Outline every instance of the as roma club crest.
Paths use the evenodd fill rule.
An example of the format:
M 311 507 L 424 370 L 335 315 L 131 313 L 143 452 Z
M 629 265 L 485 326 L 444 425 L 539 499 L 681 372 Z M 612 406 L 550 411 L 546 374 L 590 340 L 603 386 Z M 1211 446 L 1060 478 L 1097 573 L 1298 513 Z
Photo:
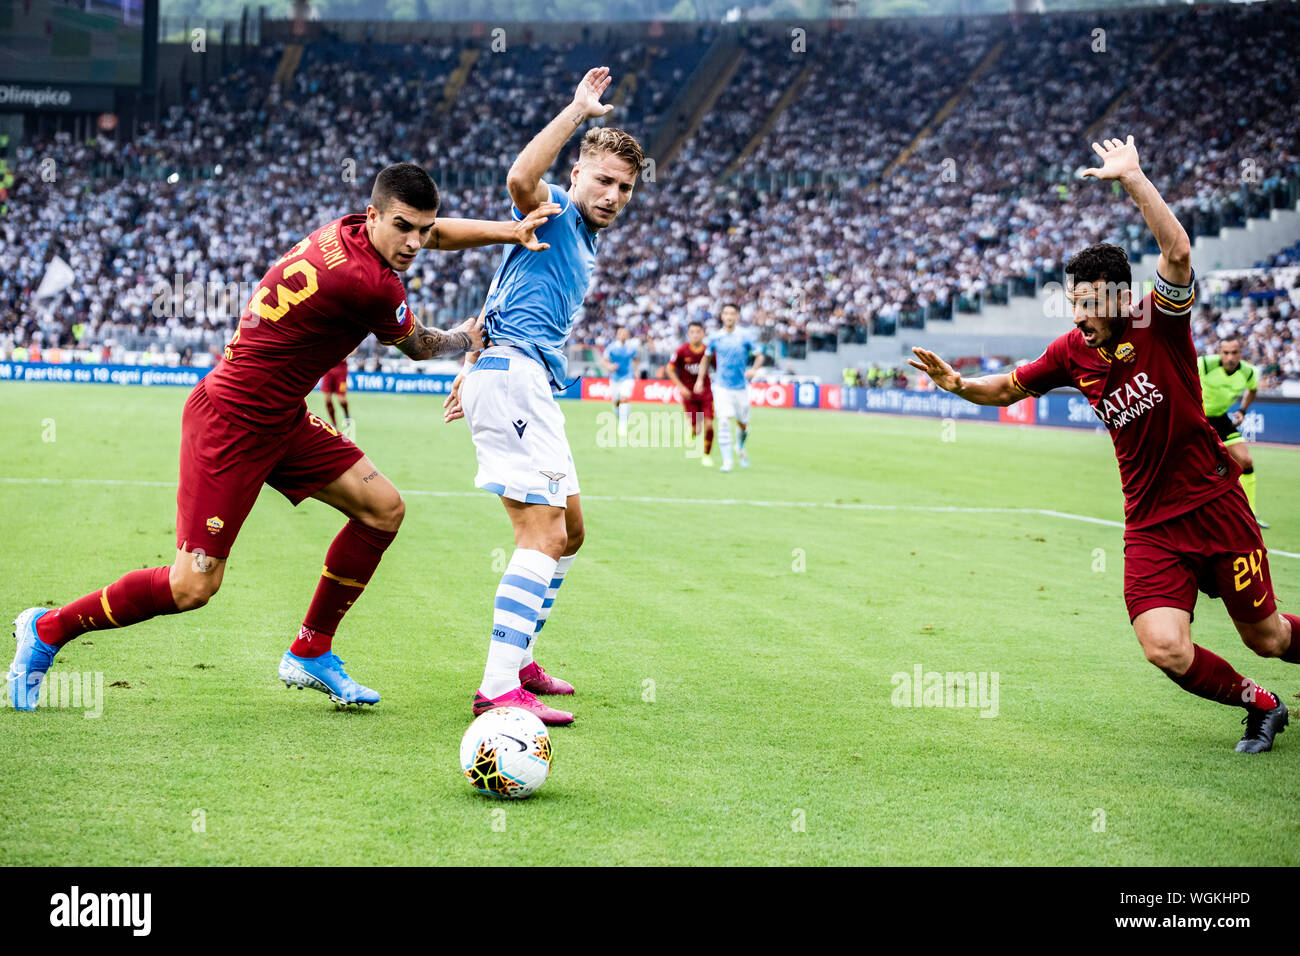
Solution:
M 1136 351 L 1132 343 L 1126 342 L 1122 342 L 1116 349 L 1114 354 L 1116 358 L 1125 363 L 1130 364 L 1134 362 L 1136 357 Z
M 214 516 L 206 519 L 206 528 L 208 533 L 215 536 L 220 533 L 224 526 L 224 522 L 219 516 Z

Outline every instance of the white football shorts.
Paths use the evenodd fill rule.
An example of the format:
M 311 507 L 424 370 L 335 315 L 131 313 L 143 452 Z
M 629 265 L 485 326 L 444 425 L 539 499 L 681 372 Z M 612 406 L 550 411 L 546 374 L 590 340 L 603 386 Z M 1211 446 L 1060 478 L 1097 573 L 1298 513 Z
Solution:
M 733 390 L 725 389 L 716 385 L 712 388 L 714 401 L 715 418 L 720 422 L 733 418 L 743 424 L 748 424 L 750 407 L 748 392 L 745 388 Z
M 461 401 L 477 457 L 476 487 L 521 502 L 566 506 L 566 498 L 580 493 L 574 463 L 565 432 L 565 421 L 542 365 L 522 351 L 510 346 L 493 346 L 485 350 L 466 376 L 461 388 Z
M 635 377 L 622 380 L 611 380 L 610 385 L 611 400 L 617 402 L 626 402 L 631 401 L 635 388 Z

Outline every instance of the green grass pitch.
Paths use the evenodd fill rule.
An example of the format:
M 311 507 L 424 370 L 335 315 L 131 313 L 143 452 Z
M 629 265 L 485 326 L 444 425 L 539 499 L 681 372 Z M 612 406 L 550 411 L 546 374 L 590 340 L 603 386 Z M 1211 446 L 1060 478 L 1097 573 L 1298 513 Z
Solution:
M 474 794 L 457 773 L 457 750 L 487 648 L 494 589 L 513 541 L 499 501 L 472 488 L 473 454 L 464 423 L 444 427 L 436 398 L 353 394 L 359 444 L 407 497 L 407 520 L 366 593 L 347 617 L 335 645 L 354 676 L 384 696 L 373 711 L 338 710 L 320 693 L 284 689 L 275 665 L 300 623 L 340 516 L 314 501 L 295 509 L 268 489 L 243 529 L 218 596 L 203 610 L 82 637 L 61 652 L 55 669 L 104 674 L 103 710 L 0 711 L 0 844 L 5 864 L 671 864 L 863 864 L 1294 865 L 1300 862 L 1300 826 L 1290 801 L 1300 769 L 1300 726 L 1280 736 L 1271 755 L 1234 754 L 1241 713 L 1188 696 L 1143 661 L 1123 606 L 1121 529 L 1033 511 L 1042 508 L 1114 522 L 1123 515 L 1116 465 L 1104 434 L 793 410 L 753 412 L 752 469 L 722 476 L 675 448 L 601 446 L 603 403 L 564 405 L 584 495 L 588 538 L 539 644 L 539 661 L 577 685 L 575 726 L 555 729 L 552 778 L 532 800 L 500 803 Z M 5 620 L 28 605 L 65 603 L 135 568 L 171 563 L 181 388 L 0 384 L 2 584 Z M 1300 451 L 1261 446 L 1255 452 L 1269 547 L 1300 552 Z M 896 707 L 896 675 L 925 671 L 998 675 L 997 715 L 989 707 Z M 1248 653 L 1218 603 L 1201 597 L 1194 637 L 1290 701 L 1300 689 L 1300 669 Z M 1300 601 L 1300 559 L 1274 554 L 1271 572 L 1285 609 Z

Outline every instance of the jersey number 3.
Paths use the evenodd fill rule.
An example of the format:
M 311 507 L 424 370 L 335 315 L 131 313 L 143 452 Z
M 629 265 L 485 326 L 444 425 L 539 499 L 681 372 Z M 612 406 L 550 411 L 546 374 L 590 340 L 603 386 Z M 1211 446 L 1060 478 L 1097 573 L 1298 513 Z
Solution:
M 318 290 L 318 280 L 316 268 L 308 260 L 301 260 L 288 266 L 283 270 L 282 278 L 286 280 L 296 275 L 301 275 L 305 280 L 305 284 L 300 290 L 293 290 L 282 284 L 276 284 L 275 291 L 277 304 L 273 306 L 266 301 L 271 294 L 271 288 L 264 286 L 258 289 L 250 301 L 249 310 L 268 321 L 277 321 L 283 317 L 290 307 L 308 298 Z
M 308 260 L 301 260 L 285 267 L 281 279 L 286 280 L 295 275 L 302 276 L 306 282 L 301 289 L 293 290 L 280 283 L 275 286 L 276 304 L 272 305 L 266 301 L 273 291 L 267 286 L 258 287 L 249 303 L 248 310 L 258 317 L 274 322 L 279 321 L 293 305 L 300 303 L 315 293 L 319 287 L 317 270 Z M 310 236 L 301 241 L 276 263 L 282 263 L 304 253 L 310 244 Z M 225 349 L 224 354 L 227 361 L 234 361 L 234 346 L 238 343 L 244 323 L 241 319 L 240 326 Z

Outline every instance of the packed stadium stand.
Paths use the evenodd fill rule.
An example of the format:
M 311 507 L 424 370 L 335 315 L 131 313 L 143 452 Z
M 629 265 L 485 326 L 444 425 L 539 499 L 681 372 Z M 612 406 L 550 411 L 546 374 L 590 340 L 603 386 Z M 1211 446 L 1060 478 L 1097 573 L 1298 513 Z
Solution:
M 330 218 L 363 209 L 374 172 L 389 162 L 411 158 L 430 170 L 441 185 L 444 215 L 501 218 L 509 211 L 503 180 L 513 157 L 567 97 L 588 66 L 610 65 L 615 121 L 648 144 L 670 139 L 669 161 L 649 170 L 621 221 L 607 232 L 578 338 L 602 345 L 622 323 L 646 342 L 654 364 L 672 354 L 688 321 L 713 317 L 722 301 L 739 301 L 778 366 L 908 333 L 969 326 L 1000 307 L 1058 281 L 1071 250 L 1104 238 L 1125 245 L 1135 259 L 1155 252 L 1139 215 L 1113 188 L 1077 177 L 1094 159 L 1088 143 L 1104 135 L 1134 135 L 1147 170 L 1194 237 L 1211 238 L 1300 201 L 1300 19 L 1295 3 L 853 24 L 837 32 L 824 23 L 801 39 L 786 24 L 740 25 L 654 39 L 636 24 L 548 44 L 460 37 L 406 44 L 351 42 L 325 35 L 300 46 L 269 41 L 248 51 L 205 88 L 193 85 L 135 133 L 77 141 L 67 132 L 34 137 L 19 149 L 0 237 L 0 356 L 91 353 L 97 360 L 145 353 L 148 361 L 207 364 L 220 350 L 263 270 L 299 238 Z M 1270 384 L 1300 374 L 1298 233 L 1248 264 L 1262 269 L 1202 290 L 1198 345 L 1240 328 Z M 406 275 L 411 302 L 430 321 L 445 325 L 477 311 L 500 253 L 491 249 L 422 256 Z M 67 262 L 75 279 L 57 297 L 35 298 L 54 256 Z M 563 183 L 577 150 L 576 136 L 550 176 Z M 363 358 L 381 359 L 373 340 Z

